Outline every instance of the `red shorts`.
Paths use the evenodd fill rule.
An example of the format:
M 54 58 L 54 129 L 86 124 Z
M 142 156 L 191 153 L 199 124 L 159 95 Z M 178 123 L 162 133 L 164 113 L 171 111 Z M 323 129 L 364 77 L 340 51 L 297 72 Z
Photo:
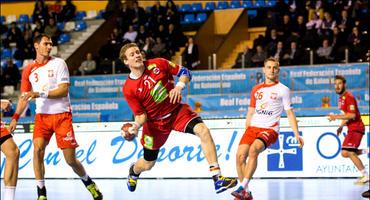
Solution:
M 10 133 L 6 127 L 5 128 L 5 123 L 1 122 L 0 133 L 0 138 L 1 138 L 10 134 Z
M 342 145 L 342 148 L 346 148 L 357 149 L 359 146 L 361 142 L 362 138 L 364 134 L 364 132 L 356 130 L 348 130 L 347 135 L 346 135 Z
M 36 114 L 35 119 L 35 123 L 33 135 L 33 139 L 40 137 L 44 138 L 48 143 L 54 132 L 56 133 L 57 146 L 62 149 L 67 148 L 75 148 L 79 146 L 76 141 L 72 124 L 72 115 L 69 111 L 64 113 L 56 114 Z
M 251 145 L 257 138 L 262 140 L 264 142 L 265 146 L 265 148 L 269 147 L 271 144 L 275 143 L 278 137 L 278 133 L 275 131 L 271 129 L 254 127 L 250 126 L 245 130 L 245 132 L 240 141 L 239 145 L 244 144 L 246 144 Z
M 193 119 L 199 117 L 198 114 L 193 111 L 189 105 L 185 104 L 181 104 L 178 108 L 166 116 L 162 117 L 162 119 L 154 120 L 149 120 L 144 124 L 143 128 L 143 132 L 141 140 L 141 144 L 147 149 L 154 150 L 160 149 L 159 148 L 164 145 L 171 131 L 174 130 L 181 132 L 185 132 L 185 130 L 189 122 Z

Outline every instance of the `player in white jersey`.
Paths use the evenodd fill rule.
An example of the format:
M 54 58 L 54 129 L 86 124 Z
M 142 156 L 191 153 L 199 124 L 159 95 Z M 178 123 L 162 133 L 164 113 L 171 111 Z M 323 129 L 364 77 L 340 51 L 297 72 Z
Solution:
M 42 34 L 34 38 L 34 46 L 36 50 L 36 59 L 23 70 L 21 85 L 21 94 L 20 99 L 28 101 L 32 99 L 36 99 L 36 110 L 35 123 L 33 137 L 34 152 L 33 157 L 33 165 L 37 186 L 38 196 L 38 200 L 46 200 L 46 190 L 44 178 L 45 173 L 44 164 L 44 159 L 45 149 L 53 134 L 56 133 L 57 145 L 63 152 L 66 163 L 70 166 L 76 174 L 80 176 L 82 181 L 92 195 L 94 199 L 102 199 L 102 195 L 96 185 L 87 174 L 80 161 L 76 160 L 75 150 L 78 146 L 76 141 L 72 124 L 72 117 L 69 96 L 69 73 L 65 61 L 59 58 L 51 57 L 50 54 L 52 47 L 52 42 L 50 36 Z M 13 132 L 15 128 L 20 115 L 25 109 L 27 104 L 18 104 L 17 108 L 9 127 L 10 131 Z
M 15 200 L 15 191 L 17 183 L 18 171 L 19 156 L 20 152 L 12 137 L 12 136 L 8 130 L 5 126 L 5 122 L 1 121 L 0 138 L 0 147 L 6 158 L 5 163 L 4 179 L 4 183 L 5 187 L 3 197 L 2 199 L 7 200 Z M 7 111 L 11 108 L 11 104 L 9 100 L 1 99 L 1 110 Z M 22 102 L 17 102 L 20 103 Z
M 262 83 L 255 86 L 251 92 L 251 97 L 250 106 L 247 113 L 246 122 L 246 129 L 238 148 L 236 158 L 236 162 L 238 177 L 240 182 L 237 190 L 231 194 L 237 199 L 246 200 L 252 200 L 253 198 L 248 188 L 248 184 L 254 173 L 257 167 L 257 163 L 258 155 L 277 140 L 279 128 L 279 122 L 283 109 L 285 110 L 291 127 L 300 146 L 302 148 L 304 143 L 303 139 L 299 134 L 298 127 L 295 115 L 291 106 L 290 93 L 290 89 L 278 81 L 279 73 L 279 62 L 273 58 L 267 58 L 264 63 L 263 71 L 265 75 L 265 81 Z M 247 157 L 249 157 L 248 162 L 246 162 Z

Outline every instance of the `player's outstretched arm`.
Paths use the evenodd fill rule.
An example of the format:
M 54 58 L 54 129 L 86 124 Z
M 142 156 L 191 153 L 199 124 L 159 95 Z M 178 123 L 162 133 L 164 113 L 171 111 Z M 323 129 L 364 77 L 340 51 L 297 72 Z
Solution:
M 296 117 L 292 109 L 288 109 L 290 110 L 286 110 L 286 112 L 288 119 L 290 125 L 294 133 L 296 138 L 300 145 L 299 147 L 302 148 L 304 146 L 304 142 L 303 138 L 299 135 L 298 126 L 297 122 Z

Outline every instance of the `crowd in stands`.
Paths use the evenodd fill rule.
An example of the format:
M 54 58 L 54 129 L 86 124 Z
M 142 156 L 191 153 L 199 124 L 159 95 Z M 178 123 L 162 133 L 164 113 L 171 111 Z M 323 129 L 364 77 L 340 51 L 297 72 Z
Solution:
M 367 48 L 369 50 L 368 31 L 369 14 L 368 7 L 368 1 L 364 0 L 340 0 L 324 1 L 320 0 L 314 1 L 288 0 L 290 1 L 277 0 L 275 6 L 268 10 L 263 22 L 263 25 L 267 27 L 265 36 L 260 35 L 257 39 L 254 40 L 253 47 L 246 47 L 245 50 L 238 55 L 234 68 L 238 68 L 242 66 L 249 67 L 253 67 L 260 66 L 262 61 L 268 57 L 273 57 L 278 58 L 282 66 L 305 64 L 309 64 L 310 60 L 310 50 L 313 55 L 314 64 L 331 63 L 339 63 L 344 62 L 346 53 L 348 51 L 348 62 L 360 62 L 365 60 Z
M 118 7 L 119 11 L 117 19 L 117 24 L 107 41 L 107 43 L 99 50 L 99 68 L 96 73 L 112 73 L 111 68 L 111 61 L 115 61 L 116 67 L 116 73 L 126 73 L 128 69 L 124 67 L 122 63 L 118 58 L 118 54 L 121 47 L 125 44 L 131 42 L 137 43 L 146 59 L 149 59 L 155 57 L 162 57 L 170 60 L 172 55 L 178 50 L 180 46 L 184 46 L 187 40 L 181 29 L 180 22 L 180 14 L 178 11 L 176 6 L 172 0 L 168 0 L 164 6 L 162 5 L 160 1 L 156 1 L 150 9 L 146 10 L 140 6 L 138 1 L 134 1 L 130 4 L 126 3 L 115 2 L 111 7 Z
M 41 33 L 45 33 L 51 36 L 54 45 L 58 45 L 58 38 L 62 31 L 57 27 L 57 22 L 66 22 L 71 20 L 75 17 L 76 7 L 70 0 L 67 0 L 63 6 L 61 0 L 56 0 L 54 4 L 46 5 L 44 0 L 36 0 L 35 5 L 31 19 L 29 21 L 22 23 L 13 22 L 8 26 L 7 24 L 1 23 L 1 43 L 0 43 L 2 51 L 9 50 L 9 55 L 3 57 L 3 53 L 2 52 L 1 78 L 2 82 L 1 87 L 1 93 L 3 93 L 3 86 L 10 85 L 17 89 L 19 86 L 21 76 L 18 68 L 21 68 L 23 60 L 34 59 L 36 53 L 33 47 L 33 38 Z

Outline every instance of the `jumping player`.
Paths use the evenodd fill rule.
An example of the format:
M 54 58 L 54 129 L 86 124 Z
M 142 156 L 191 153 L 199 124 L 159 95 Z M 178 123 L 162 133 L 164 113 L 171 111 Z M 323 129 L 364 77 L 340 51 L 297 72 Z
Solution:
M 290 89 L 278 81 L 279 73 L 279 62 L 273 58 L 269 58 L 264 61 L 263 71 L 266 77 L 264 82 L 257 85 L 251 90 L 251 97 L 250 106 L 247 113 L 246 122 L 246 129 L 244 134 L 241 139 L 236 156 L 236 164 L 237 172 L 240 183 L 238 189 L 231 193 L 237 199 L 248 200 L 252 200 L 253 198 L 249 190 L 248 185 L 257 167 L 257 163 L 258 155 L 277 140 L 279 128 L 279 122 L 283 109 L 285 110 L 291 127 L 300 146 L 301 149 L 304 143 L 303 139 L 299 134 L 298 127 L 295 115 L 291 106 L 290 93 Z M 249 157 L 247 164 L 246 162 L 247 157 Z
M 17 182 L 18 172 L 19 154 L 20 154 L 19 150 L 12 137 L 12 136 L 9 131 L 5 128 L 5 124 L 2 120 L 1 122 L 0 137 L 0 144 L 1 150 L 4 154 L 6 158 L 5 164 L 4 179 L 4 183 L 5 187 L 3 196 L 4 200 L 14 200 L 15 198 L 15 193 Z M 5 110 L 6 111 L 10 109 L 11 105 L 10 101 L 3 99 L 1 99 L 1 110 Z M 23 103 L 20 100 L 19 103 Z
M 337 135 L 340 135 L 344 126 L 347 125 L 348 129 L 347 134 L 343 142 L 342 147 L 341 155 L 346 158 L 350 158 L 358 170 L 361 172 L 362 176 L 354 183 L 359 184 L 364 184 L 369 182 L 369 176 L 362 162 L 359 158 L 359 155 L 368 153 L 368 149 L 358 149 L 365 131 L 365 127 L 362 121 L 360 113 L 358 109 L 357 102 L 355 98 L 352 93 L 346 90 L 346 79 L 340 75 L 335 75 L 335 92 L 340 96 L 338 102 L 338 106 L 343 114 L 337 115 L 333 114 L 329 114 L 327 118 L 331 121 L 336 120 L 341 120 L 341 123 L 337 131 Z
M 51 57 L 50 54 L 52 47 L 52 42 L 50 36 L 44 34 L 34 37 L 34 47 L 36 50 L 36 59 L 23 70 L 21 85 L 21 98 L 26 101 L 36 98 L 36 110 L 35 123 L 33 137 L 34 152 L 33 157 L 33 165 L 37 186 L 38 200 L 42 200 L 46 199 L 46 190 L 44 178 L 45 173 L 44 162 L 45 149 L 49 142 L 54 132 L 56 132 L 57 146 L 62 149 L 66 163 L 71 166 L 74 172 L 79 175 L 82 181 L 88 190 L 92 195 L 94 199 L 102 199 L 102 195 L 96 185 L 87 174 L 80 161 L 76 160 L 75 150 L 78 146 L 76 141 L 72 124 L 72 118 L 69 94 L 69 76 L 68 69 L 64 60 L 55 57 Z M 9 127 L 10 131 L 14 131 L 21 112 L 23 112 L 27 104 L 18 104 L 16 111 Z
M 139 128 L 143 125 L 143 132 L 141 142 L 144 148 L 144 158 L 140 158 L 136 163 L 132 164 L 129 170 L 128 183 L 128 189 L 132 192 L 136 189 L 137 181 L 141 172 L 150 170 L 155 164 L 158 156 L 159 150 L 165 143 L 169 135 L 172 130 L 193 134 L 200 138 L 203 152 L 210 166 L 210 169 L 214 182 L 216 193 L 222 192 L 236 185 L 237 180 L 232 178 L 227 178 L 221 175 L 221 171 L 218 163 L 215 146 L 209 130 L 200 117 L 191 109 L 189 105 L 181 103 L 181 94 L 182 90 L 191 79 L 191 72 L 186 68 L 161 58 L 157 58 L 144 61 L 139 49 L 135 43 L 129 43 L 122 47 L 120 53 L 120 59 L 129 67 L 130 71 L 129 77 L 123 87 L 123 92 L 126 99 L 135 116 L 135 120 L 131 134 L 137 134 Z M 179 82 L 174 86 L 174 75 L 179 76 Z M 129 134 L 124 131 L 123 134 Z

